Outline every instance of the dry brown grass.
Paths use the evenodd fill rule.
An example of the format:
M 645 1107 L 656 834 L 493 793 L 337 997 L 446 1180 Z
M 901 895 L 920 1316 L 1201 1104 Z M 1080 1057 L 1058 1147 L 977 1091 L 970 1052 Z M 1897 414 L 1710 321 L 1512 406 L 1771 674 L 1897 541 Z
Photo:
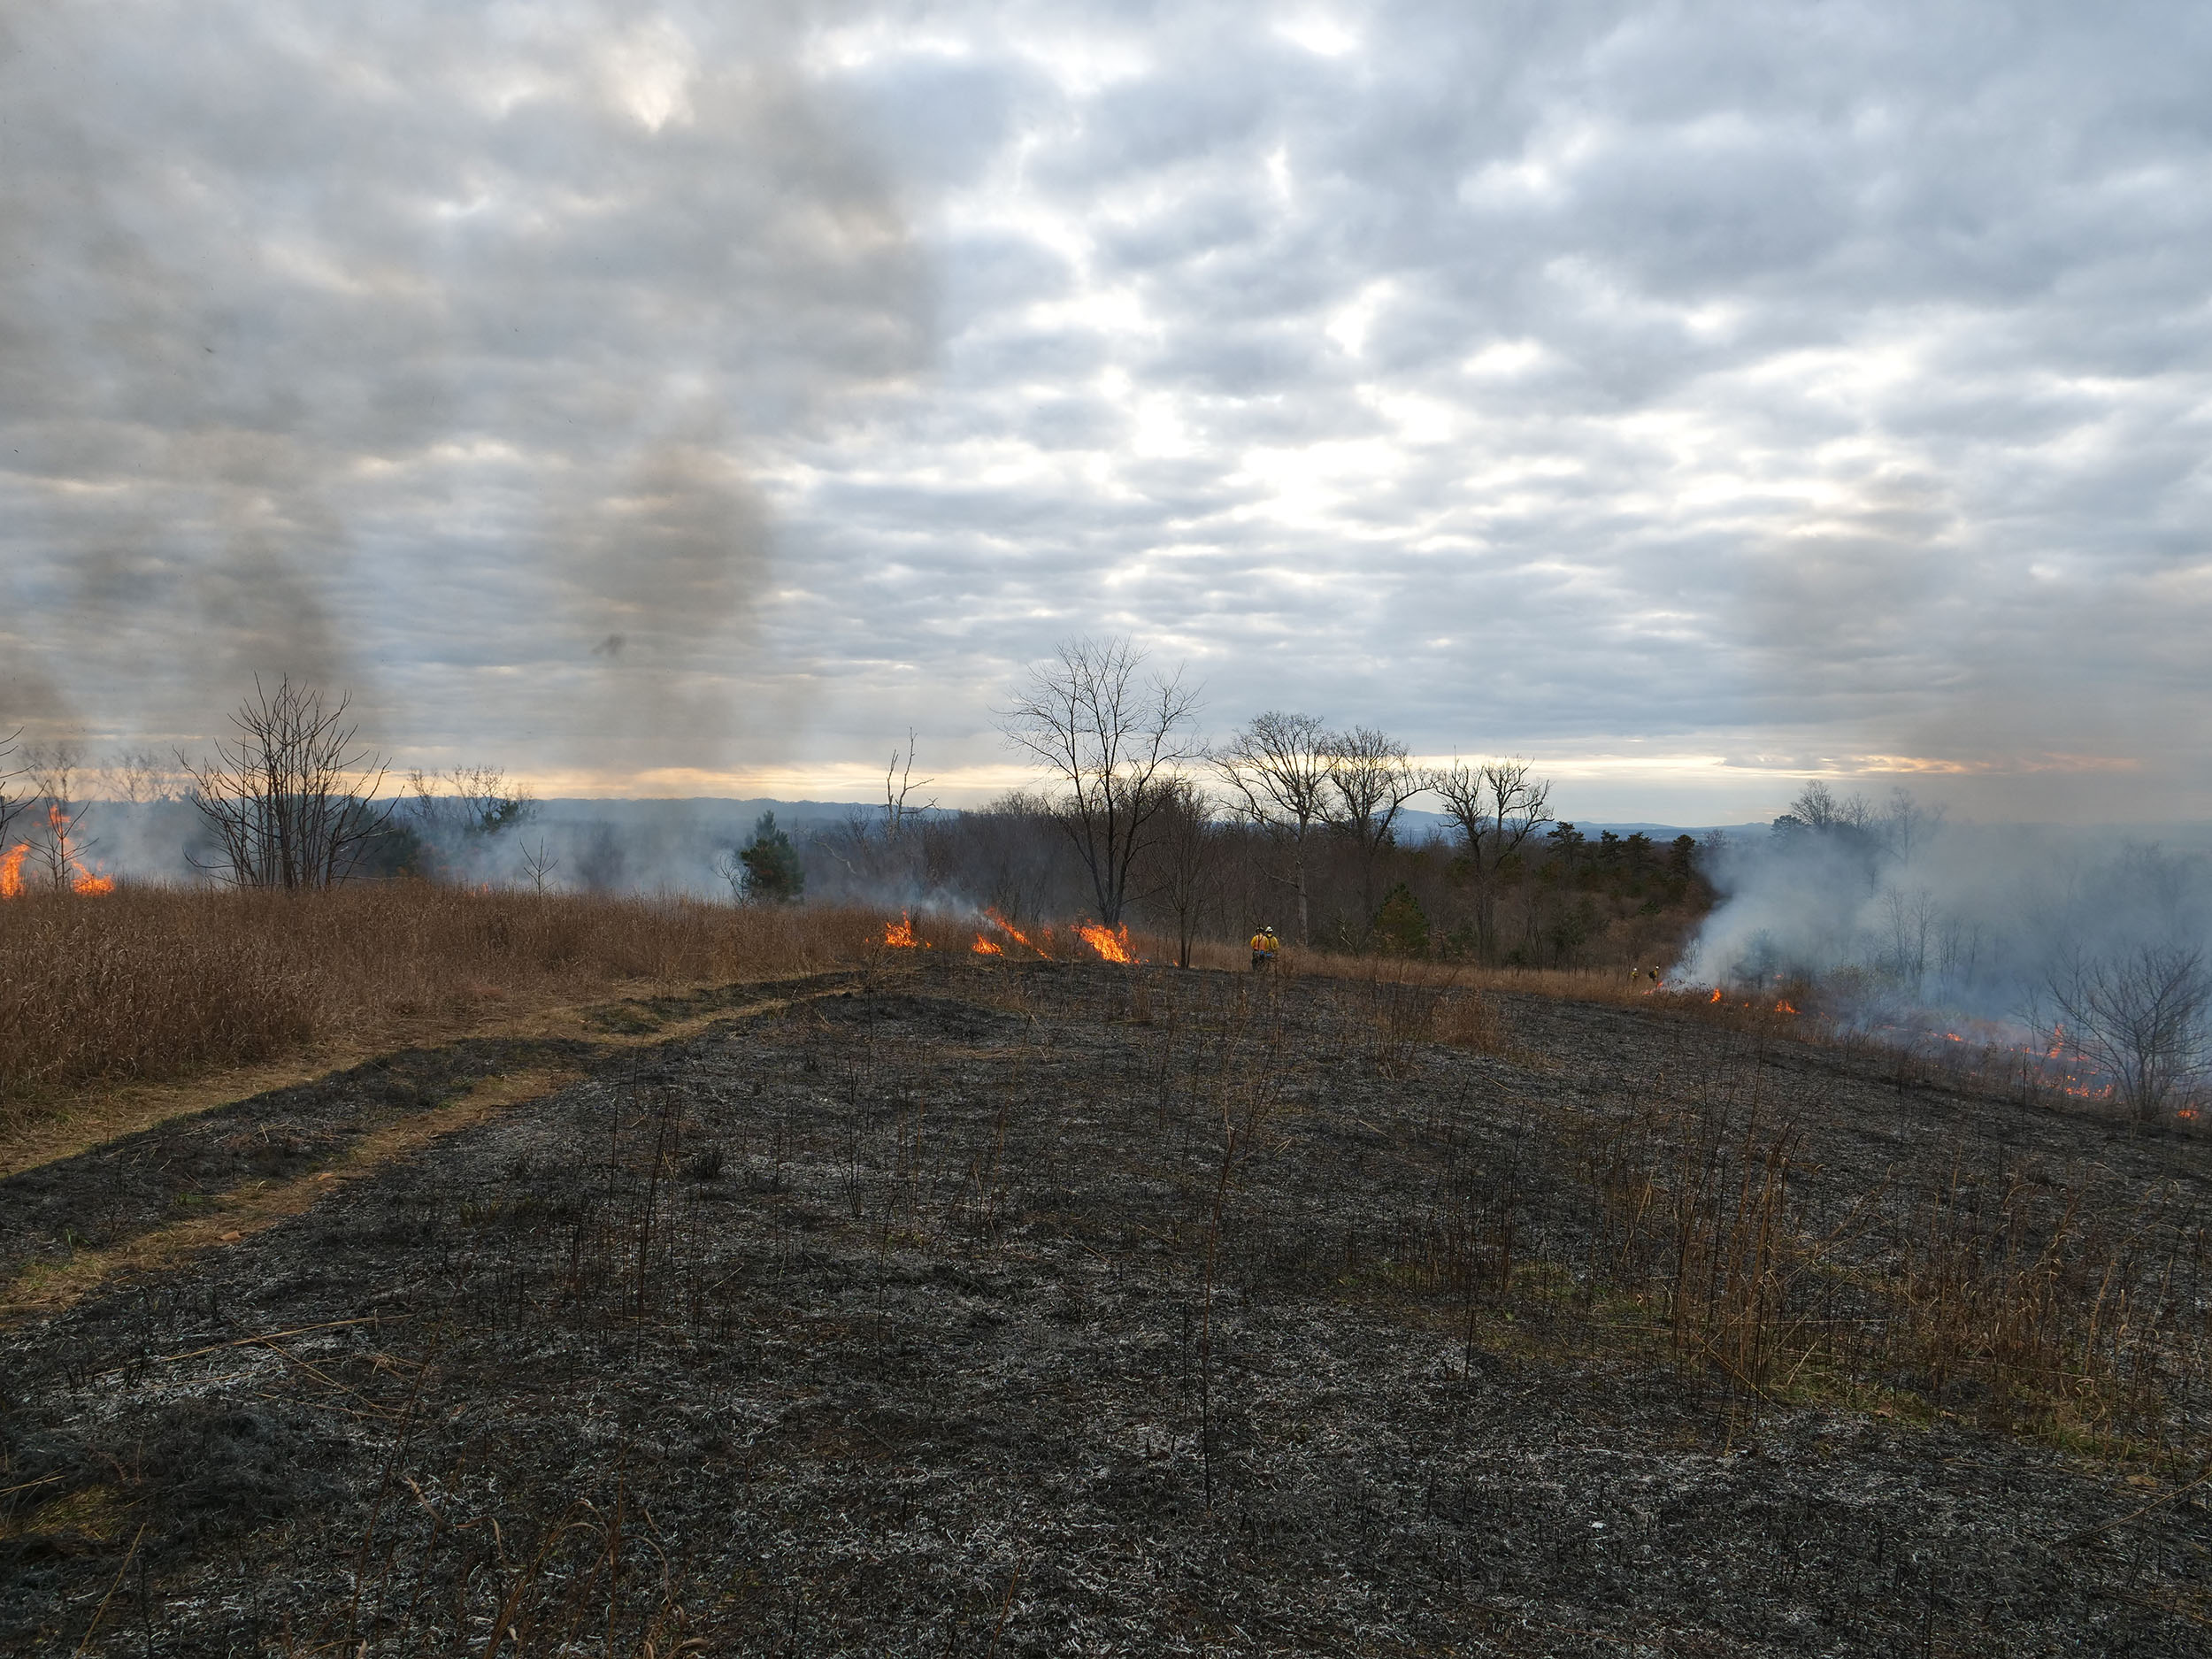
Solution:
M 407 1041 L 474 1030 L 507 1008 L 803 972 L 863 959 L 880 935 L 880 918 L 848 909 L 735 909 L 680 899 L 484 893 L 408 881 L 313 894 L 228 893 L 129 886 L 106 897 L 36 896 L 0 903 L 0 1114 L 69 1088 L 186 1077 L 270 1061 L 319 1045 Z
M 1437 1041 L 1484 1053 L 1501 1054 L 1511 1046 L 1506 1028 L 1494 1001 L 1476 989 L 1449 991 L 1437 1001 L 1432 1013 L 1432 1035 Z

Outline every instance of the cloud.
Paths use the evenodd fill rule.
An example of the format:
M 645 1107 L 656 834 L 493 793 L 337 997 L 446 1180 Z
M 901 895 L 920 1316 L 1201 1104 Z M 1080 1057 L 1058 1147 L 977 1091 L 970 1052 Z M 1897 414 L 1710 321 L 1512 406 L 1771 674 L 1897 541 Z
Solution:
M 1768 753 L 1811 769 L 1942 764 L 1963 802 L 2057 816 L 2116 810 L 2103 758 L 2137 761 L 2127 809 L 2144 818 L 2210 807 L 2205 688 L 2186 670 L 2208 620 L 2202 469 L 2206 124 L 2188 88 L 2205 59 L 2203 27 L 2177 10 L 2089 21 L 1988 7 L 1365 9 L 1325 57 L 1281 37 L 1257 7 L 1195 8 L 1145 19 L 1093 13 L 1101 54 L 1135 65 L 1110 79 L 1059 73 L 1041 96 L 1023 41 L 1042 15 L 1002 5 L 930 13 L 933 40 L 958 39 L 971 81 L 1002 64 L 1025 111 L 1002 153 L 922 216 L 954 294 L 972 250 L 989 248 L 989 302 L 950 315 L 938 373 L 903 425 L 886 425 L 865 479 L 828 477 L 787 511 L 835 516 L 853 576 L 895 534 L 903 566 L 943 573 L 941 602 L 856 583 L 874 633 L 941 629 L 1010 660 L 1054 626 L 1129 626 L 1207 672 L 1217 712 L 1297 699 L 1402 728 L 1418 747 L 1522 748 L 1569 758 L 1653 743 Z M 827 665 L 863 608 L 787 619 Z M 2081 759 L 2078 784 L 2054 776 L 2052 755 Z
M 0 211 L 0 375 L 12 625 L 5 646 L 72 692 L 82 720 L 114 732 L 201 733 L 257 671 L 352 683 L 380 740 L 479 754 L 531 741 L 541 758 L 645 765 L 713 757 L 745 722 L 728 676 L 769 576 L 772 534 L 750 473 L 764 444 L 824 420 L 852 389 L 910 375 L 928 358 L 927 278 L 885 173 L 796 62 L 803 42 L 768 4 L 684 19 L 587 5 L 536 10 L 148 6 L 118 15 L 13 8 L 0 79 L 13 151 Z M 631 642 L 617 663 L 591 648 L 617 632 Z
M 295 660 L 368 684 L 387 741 L 601 774 L 844 764 L 912 723 L 947 769 L 999 761 L 986 711 L 1017 665 L 1065 633 L 1123 628 L 1206 678 L 1217 719 L 1287 702 L 1397 730 L 1419 750 L 1524 750 L 1596 780 L 1616 757 L 1700 783 L 1717 818 L 1775 810 L 1797 769 L 1943 777 L 1964 810 L 2144 818 L 2212 810 L 2212 700 L 2199 666 L 2212 610 L 2205 446 L 2212 367 L 2212 127 L 2201 108 L 2212 25 L 2183 6 L 2092 15 L 1993 5 L 1045 6 L 1001 2 L 784 9 L 143 9 L 128 30 L 92 14 L 12 12 L 1 92 L 24 157 L 0 187 L 0 503 L 8 510 L 7 649 L 88 724 L 193 726 L 247 667 Z M 1589 783 L 1578 814 L 1641 817 L 1624 784 Z

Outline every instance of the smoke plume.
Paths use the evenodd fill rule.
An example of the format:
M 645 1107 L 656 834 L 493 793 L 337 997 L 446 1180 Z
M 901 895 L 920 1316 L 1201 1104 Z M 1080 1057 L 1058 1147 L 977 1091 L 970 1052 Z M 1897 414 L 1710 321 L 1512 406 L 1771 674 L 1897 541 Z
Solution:
M 1885 811 L 1815 787 L 1764 835 L 1729 839 L 1708 849 L 1704 867 L 1723 896 L 1679 967 L 1690 983 L 1731 986 L 1816 983 L 1827 1010 L 1847 1022 L 1909 1041 L 1925 1031 L 1977 1020 L 2022 1041 L 2046 1040 L 2073 1014 L 2085 986 L 2160 972 L 2181 986 L 2189 964 L 2212 964 L 2212 856 L 2201 846 L 2158 844 L 2116 832 L 2017 825 L 1947 825 L 1899 790 Z M 2189 1069 L 2201 1067 L 2208 1033 L 2201 1007 L 2177 1024 Z
M 780 441 L 831 419 L 855 392 L 914 373 L 929 350 L 922 267 L 882 169 L 803 68 L 804 33 L 770 3 L 664 13 L 590 4 L 530 10 L 222 4 L 108 9 L 7 5 L 0 13 L 0 94 L 10 157 L 0 176 L 0 651 L 9 664 L 0 721 L 105 741 L 201 742 L 258 673 L 353 688 L 366 736 L 432 758 L 624 769 L 706 763 L 743 716 L 738 695 L 750 601 L 769 582 L 774 527 L 756 477 Z

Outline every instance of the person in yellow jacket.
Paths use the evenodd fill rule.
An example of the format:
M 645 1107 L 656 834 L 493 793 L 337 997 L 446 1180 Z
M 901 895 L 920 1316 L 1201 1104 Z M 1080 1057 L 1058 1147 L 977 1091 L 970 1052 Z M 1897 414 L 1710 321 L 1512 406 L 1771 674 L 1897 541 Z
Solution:
M 1280 944 L 1272 927 L 1267 926 L 1252 937 L 1250 943 L 1253 971 L 1259 971 L 1271 965 Z

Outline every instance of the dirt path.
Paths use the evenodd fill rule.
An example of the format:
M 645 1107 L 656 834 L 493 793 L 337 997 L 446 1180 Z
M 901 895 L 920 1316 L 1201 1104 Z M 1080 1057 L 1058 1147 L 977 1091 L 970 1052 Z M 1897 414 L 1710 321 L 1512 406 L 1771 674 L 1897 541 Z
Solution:
M 926 962 L 894 985 L 826 987 L 771 1012 L 589 1059 L 588 1074 L 372 1166 L 317 1203 L 195 1259 L 0 1334 L 0 1640 L 23 1650 L 117 1652 L 612 1652 L 905 1653 L 2200 1653 L 2212 1514 L 2166 1463 L 2078 1455 L 1928 1403 L 1911 1424 L 1886 1404 L 1763 1400 L 1710 1367 L 1678 1368 L 1576 1279 L 1606 1240 L 1602 1148 L 1676 1112 L 1767 1110 L 1802 1125 L 1790 1179 L 1814 1221 L 1894 1168 L 1906 1186 L 2023 1162 L 2141 1192 L 2202 1182 L 2205 1148 L 1985 1102 L 1918 1101 L 1845 1059 L 1609 1009 L 1527 1002 L 1508 1011 L 1532 1064 L 1414 1041 L 1393 994 L 1318 982 Z M 1510 1175 L 1516 1260 L 1494 1293 L 1434 1266 L 1448 1220 Z M 303 1112 L 371 1119 L 401 1085 L 369 1073 L 303 1098 Z M 2197 1400 L 2177 1398 L 2173 1445 L 2203 1446 Z M 308 1134 L 270 1103 L 252 1133 Z
M 485 1112 L 543 1094 L 559 1079 L 589 1073 L 629 1050 L 674 1041 L 718 1020 L 778 1012 L 796 998 L 831 995 L 852 976 L 834 973 L 799 981 L 733 985 L 590 1006 L 572 1019 L 593 1036 L 494 1036 L 405 1049 L 302 1081 L 171 1115 L 62 1156 L 45 1156 L 0 1177 L 0 1323 L 72 1302 L 112 1272 L 181 1263 L 192 1251 L 303 1209 L 318 1192 L 313 1177 L 356 1179 L 374 1164 L 473 1123 Z

